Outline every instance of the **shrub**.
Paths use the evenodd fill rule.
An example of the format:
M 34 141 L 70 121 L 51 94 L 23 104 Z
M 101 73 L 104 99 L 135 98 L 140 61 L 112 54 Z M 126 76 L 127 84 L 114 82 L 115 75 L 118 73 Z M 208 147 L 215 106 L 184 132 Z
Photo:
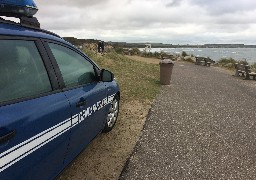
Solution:
M 184 56 L 188 56 L 188 54 L 184 51 L 182 51 L 181 56 L 186 57 Z
M 237 61 L 232 58 L 222 58 L 217 62 L 221 65 L 224 65 L 230 63 L 235 64 L 236 62 Z
M 140 51 L 140 56 L 144 57 L 148 57 L 150 58 L 154 57 L 155 58 L 166 58 L 174 60 L 176 60 L 176 56 L 172 55 L 173 54 L 168 54 L 162 51 L 160 52 L 146 52 L 145 50 L 141 52 Z
M 235 67 L 235 63 L 244 64 L 244 65 L 248 65 L 248 62 L 245 60 L 241 60 L 237 61 L 232 58 L 223 58 L 219 60 L 218 63 L 218 64 L 222 66 L 230 69 L 234 69 Z
M 137 55 L 141 54 L 141 51 L 137 48 L 132 48 L 131 53 L 131 55 Z
M 240 60 L 238 61 L 236 62 L 240 64 L 248 65 L 248 62 L 245 60 Z
M 164 57 L 168 58 L 168 56 L 169 56 L 166 52 L 162 51 L 160 53 L 160 58 L 162 59 Z
M 118 54 L 123 54 L 123 48 L 119 47 L 117 47 L 116 49 L 115 47 L 115 52 Z
M 253 72 L 256 72 L 256 63 L 255 63 L 251 65 L 251 68 Z
M 195 61 L 190 57 L 186 57 L 184 58 L 183 59 L 183 60 L 189 62 L 194 63 Z
M 156 52 L 155 51 L 153 55 L 155 56 L 153 57 L 160 58 L 161 54 L 162 53 Z
M 224 65 L 225 68 L 229 68 L 230 69 L 234 68 L 234 64 L 230 63 L 228 63 Z
M 237 61 L 235 59 L 231 58 L 222 58 L 218 61 L 218 65 L 219 65 L 223 67 L 225 67 L 229 69 L 234 69 L 235 65 L 236 62 L 237 64 Z
M 146 51 L 142 51 L 141 54 L 142 57 L 147 57 L 147 52 Z

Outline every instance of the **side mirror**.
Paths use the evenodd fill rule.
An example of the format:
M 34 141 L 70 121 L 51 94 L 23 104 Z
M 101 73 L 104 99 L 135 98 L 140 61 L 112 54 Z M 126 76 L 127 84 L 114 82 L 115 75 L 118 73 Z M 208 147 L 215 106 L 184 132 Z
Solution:
M 100 75 L 100 79 L 104 82 L 112 82 L 114 78 L 114 77 L 113 73 L 107 70 L 103 69 L 102 68 Z

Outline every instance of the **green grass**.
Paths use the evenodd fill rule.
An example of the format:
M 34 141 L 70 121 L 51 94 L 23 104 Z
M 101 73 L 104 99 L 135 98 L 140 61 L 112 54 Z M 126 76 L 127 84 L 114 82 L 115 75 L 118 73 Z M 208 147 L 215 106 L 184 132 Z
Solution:
M 121 91 L 121 97 L 123 101 L 138 100 L 142 102 L 152 101 L 159 92 L 160 87 L 159 72 L 159 65 L 151 64 L 147 64 L 143 62 L 132 60 L 122 55 L 115 53 L 116 52 L 109 53 L 103 56 L 98 55 L 90 51 L 86 50 L 85 49 L 85 53 L 91 58 L 102 68 L 107 69 L 113 72 L 118 83 L 119 83 Z

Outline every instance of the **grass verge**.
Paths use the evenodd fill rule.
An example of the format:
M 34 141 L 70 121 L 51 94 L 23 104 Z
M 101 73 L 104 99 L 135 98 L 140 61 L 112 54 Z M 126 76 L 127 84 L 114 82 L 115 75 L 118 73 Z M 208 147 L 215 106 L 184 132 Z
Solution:
M 120 86 L 121 91 L 122 101 L 138 100 L 143 102 L 148 101 L 152 101 L 156 95 L 159 91 L 160 84 L 159 77 L 159 64 L 150 64 L 142 62 L 132 60 L 125 56 L 115 53 L 110 53 L 103 56 L 100 56 L 87 50 L 85 54 L 89 54 L 92 59 L 102 68 L 108 69 L 113 72 Z

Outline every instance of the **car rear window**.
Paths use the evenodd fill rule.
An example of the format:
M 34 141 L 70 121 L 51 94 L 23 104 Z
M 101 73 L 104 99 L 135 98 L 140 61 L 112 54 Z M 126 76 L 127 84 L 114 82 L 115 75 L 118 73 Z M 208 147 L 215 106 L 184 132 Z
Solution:
M 43 63 L 42 59 L 39 53 L 34 41 L 16 40 L 0 40 L 0 99 L 0 103 L 21 98 L 34 96 L 43 93 L 48 92 L 52 90 L 48 75 Z

